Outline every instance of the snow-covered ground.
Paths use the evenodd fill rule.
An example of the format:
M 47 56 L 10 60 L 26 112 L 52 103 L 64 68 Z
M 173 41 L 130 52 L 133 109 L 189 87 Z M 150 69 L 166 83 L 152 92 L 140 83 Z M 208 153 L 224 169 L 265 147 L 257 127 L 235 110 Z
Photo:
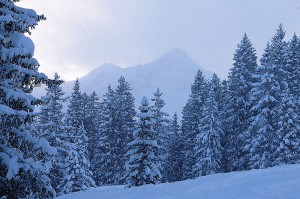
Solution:
M 255 170 L 239 172 L 235 172 L 224 174 L 217 174 L 198 178 L 194 180 L 190 180 L 174 183 L 169 183 L 157 185 L 148 185 L 136 188 L 124 189 L 124 186 L 111 186 L 95 188 L 84 192 L 73 193 L 59 197 L 59 199 L 203 199 L 213 199 L 211 198 L 222 199 L 251 199 L 293 199 L 300 198 L 300 165 L 288 165 L 262 170 Z

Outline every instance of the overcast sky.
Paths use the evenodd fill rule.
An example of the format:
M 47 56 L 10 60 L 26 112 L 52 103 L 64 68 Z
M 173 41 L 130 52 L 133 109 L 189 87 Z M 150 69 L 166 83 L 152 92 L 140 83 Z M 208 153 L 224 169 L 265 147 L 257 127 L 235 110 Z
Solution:
M 300 0 L 294 0 L 22 0 L 18 5 L 36 10 L 38 14 L 43 14 L 47 17 L 46 21 L 40 23 L 33 32 L 31 37 L 35 44 L 35 55 L 41 66 L 39 70 L 52 77 L 54 72 L 58 72 L 65 80 L 71 80 L 84 75 L 93 69 L 98 67 L 104 63 L 111 63 L 126 67 L 146 63 L 175 48 L 180 48 L 186 50 L 194 60 L 204 68 L 215 72 L 223 78 L 226 77 L 231 66 L 233 54 L 243 35 L 246 31 L 260 55 L 281 22 L 287 31 L 286 38 L 290 39 L 294 31 L 300 35 Z

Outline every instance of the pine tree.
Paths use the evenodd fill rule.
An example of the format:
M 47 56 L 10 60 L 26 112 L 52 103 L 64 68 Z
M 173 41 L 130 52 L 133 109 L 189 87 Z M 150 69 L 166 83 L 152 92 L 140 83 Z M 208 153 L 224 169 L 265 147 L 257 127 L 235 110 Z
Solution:
M 199 127 L 199 133 L 196 137 L 196 145 L 194 149 L 196 158 L 196 163 L 193 168 L 195 176 L 200 176 L 207 175 L 215 173 L 223 172 L 222 163 L 222 157 L 223 149 L 221 145 L 221 137 L 223 133 L 219 116 L 218 104 L 216 100 L 215 86 L 211 84 L 207 100 L 205 101 L 202 114 L 203 114 Z
M 76 128 L 80 128 L 84 119 L 84 110 L 83 97 L 80 90 L 80 84 L 78 78 L 77 78 L 75 82 L 73 87 L 73 91 L 69 100 L 69 104 L 68 106 L 66 118 L 66 122 L 67 124 Z
M 299 93 L 299 70 L 300 47 L 299 40 L 295 34 L 292 39 L 285 48 L 287 49 L 282 48 L 283 56 L 287 56 L 287 61 L 283 63 L 281 70 L 283 85 L 285 85 L 284 90 L 282 90 L 280 94 L 281 100 L 279 104 L 279 107 L 275 110 L 275 114 L 279 121 L 276 126 L 276 138 L 274 141 L 274 146 L 275 150 L 272 154 L 274 158 L 273 159 L 272 166 L 277 165 L 293 163 L 299 162 L 300 158 L 299 153 L 300 155 L 300 138 L 299 140 L 300 132 L 300 122 L 299 103 L 298 99 Z
M 159 89 L 158 87 L 157 90 L 154 94 L 154 98 L 151 100 L 154 102 L 154 106 L 151 109 L 155 125 L 153 126 L 154 130 L 157 134 L 159 150 L 158 151 L 158 157 L 160 165 L 161 168 L 160 168 L 162 176 L 162 182 L 166 182 L 167 180 L 165 172 L 164 174 L 165 169 L 166 159 L 166 154 L 168 153 L 167 144 L 169 140 L 170 136 L 169 132 L 168 131 L 168 121 L 167 117 L 170 116 L 166 113 L 162 111 L 163 108 L 165 104 L 164 100 L 161 98 L 162 94 Z
M 83 94 L 84 112 L 84 119 L 83 121 L 84 127 L 87 133 L 88 140 L 89 140 L 88 144 L 88 148 L 89 158 L 91 161 L 93 158 L 93 153 L 94 147 L 96 144 L 96 138 L 98 131 L 99 124 L 100 110 L 100 105 L 99 98 L 96 92 L 95 91 L 89 96 L 85 93 Z
M 139 108 L 140 112 L 136 115 L 141 119 L 138 123 L 138 128 L 133 134 L 134 140 L 128 144 L 130 149 L 126 155 L 130 158 L 126 163 L 126 169 L 127 187 L 129 188 L 133 186 L 141 186 L 147 184 L 156 184 L 160 182 L 161 175 L 157 164 L 156 150 L 158 149 L 157 142 L 155 138 L 156 133 L 154 132 L 153 125 L 153 120 L 148 101 L 147 97 L 143 97 L 142 104 Z
M 248 144 L 245 142 L 249 141 L 249 135 L 247 134 L 247 130 L 250 124 L 250 120 L 251 116 L 250 113 L 251 105 L 250 101 L 251 91 L 255 80 L 253 76 L 255 70 L 257 66 L 257 58 L 255 50 L 252 46 L 251 42 L 245 33 L 234 55 L 234 63 L 228 81 L 228 92 L 229 102 L 228 107 L 230 114 L 230 118 L 226 119 L 230 121 L 230 127 L 228 128 L 229 132 L 226 132 L 227 135 L 226 156 L 228 159 L 230 164 L 227 167 L 228 171 L 244 170 L 248 168 L 246 157 L 248 156 L 247 151 L 243 147 Z
M 221 146 L 223 147 L 222 162 L 222 169 L 223 167 L 225 172 L 229 172 L 230 170 L 230 161 L 227 157 L 227 149 L 228 143 L 227 138 L 229 138 L 228 133 L 229 131 L 230 133 L 231 121 L 232 117 L 231 116 L 231 112 L 229 108 L 230 106 L 230 97 L 228 87 L 228 80 L 223 80 L 221 83 L 221 100 L 219 105 L 220 107 L 220 120 L 223 132 L 223 134 L 221 138 Z
M 291 93 L 292 94 L 296 97 L 299 97 L 300 95 L 300 39 L 294 34 L 291 40 L 288 44 L 287 52 L 288 56 L 287 62 L 284 68 L 287 73 L 288 73 L 286 77 L 288 85 L 288 87 Z
M 52 185 L 57 193 L 62 192 L 57 188 L 60 182 L 64 176 L 64 172 L 62 166 L 65 157 L 67 152 L 69 143 L 64 138 L 64 134 L 67 127 L 63 124 L 62 118 L 65 116 L 62 112 L 63 105 L 61 104 L 67 100 L 63 97 L 64 93 L 62 90 L 61 85 L 63 81 L 59 79 L 59 75 L 55 74 L 54 80 L 49 81 L 46 90 L 47 91 L 46 96 L 42 97 L 43 103 L 40 109 L 38 116 L 38 120 L 36 126 L 39 132 L 38 136 L 45 139 L 49 141 L 50 145 L 57 149 L 58 153 L 52 160 L 53 167 L 50 173 L 50 177 Z
M 135 123 L 134 118 L 135 114 L 134 99 L 133 95 L 132 95 L 130 86 L 123 76 L 121 76 L 118 81 L 118 85 L 115 91 L 115 121 L 116 133 L 117 133 L 115 142 L 114 146 L 116 154 L 116 160 L 118 161 L 115 165 L 114 178 L 119 180 L 115 184 L 124 184 L 126 180 L 122 177 L 126 174 L 125 173 L 124 165 L 126 161 L 125 155 L 128 150 L 127 147 L 127 143 L 132 140 L 131 132 L 133 132 L 135 128 Z
M 189 179 L 195 177 L 193 171 L 192 167 L 196 164 L 196 158 L 194 152 L 196 136 L 199 132 L 199 125 L 202 117 L 203 105 L 207 97 L 207 83 L 205 79 L 200 70 L 198 70 L 193 84 L 191 87 L 191 94 L 189 99 L 183 110 L 182 126 L 181 127 L 185 142 L 184 145 L 185 160 L 183 164 L 183 179 Z
M 220 79 L 217 75 L 217 74 L 214 73 L 211 78 L 210 82 L 210 86 L 211 86 L 215 94 L 215 99 L 218 105 L 218 110 L 221 111 L 224 105 L 224 94 L 221 80 Z
M 117 137 L 115 121 L 116 120 L 115 115 L 116 110 L 115 103 L 115 93 L 109 84 L 107 92 L 103 95 L 103 101 L 100 106 L 100 111 L 99 128 L 95 137 L 95 145 L 93 151 L 93 159 L 91 160 L 92 170 L 94 174 L 94 178 L 97 185 L 109 185 L 116 184 L 120 181 L 114 174 L 116 169 L 116 165 L 119 165 L 118 152 L 116 147 L 116 143 L 118 139 Z
M 182 134 L 180 130 L 180 127 L 178 123 L 178 117 L 176 113 L 175 113 L 173 117 L 170 121 L 169 124 L 170 136 L 169 141 L 166 146 L 168 153 L 167 152 L 166 164 L 164 168 L 164 175 L 168 182 L 174 182 L 183 180 L 183 174 L 182 170 L 184 158 L 184 151 L 183 138 Z
M 252 118 L 252 122 L 248 130 L 249 135 L 252 138 L 250 142 L 246 147 L 249 151 L 249 162 L 250 168 L 265 168 L 273 165 L 273 161 L 278 158 L 272 156 L 275 150 L 275 146 L 278 141 L 278 135 L 277 133 L 280 122 L 278 116 L 277 110 L 280 106 L 282 99 L 282 93 L 287 87 L 284 76 L 285 76 L 283 68 L 286 64 L 286 44 L 283 40 L 285 33 L 281 25 L 280 26 L 269 45 L 269 42 L 261 60 L 261 66 L 258 67 L 256 71 L 257 82 L 252 90 L 252 94 L 251 99 L 254 104 L 251 109 Z
M 300 159 L 300 121 L 299 114 L 297 111 L 296 99 L 292 94 L 285 91 L 280 105 L 278 109 L 276 110 L 277 114 L 276 114 L 279 119 L 279 121 L 276 133 L 277 139 L 273 142 L 275 142 L 275 151 L 273 152 L 274 160 L 273 165 L 292 164 L 299 163 Z
M 40 21 L 45 19 L 44 15 L 39 15 L 33 10 L 17 7 L 15 4 L 16 0 L 7 0 L 0 2 L 1 13 L 0 26 L 0 123 L 0 197 L 15 198 L 50 198 L 55 196 L 55 192 L 51 186 L 49 178 L 47 174 L 51 165 L 47 164 L 47 156 L 53 156 L 56 152 L 55 148 L 50 147 L 48 142 L 44 139 L 37 139 L 31 135 L 37 134 L 32 123 L 36 116 L 34 109 L 39 102 L 36 98 L 31 95 L 33 88 L 47 82 L 47 77 L 43 74 L 38 72 L 39 63 L 33 57 L 34 45 L 30 39 L 23 34 L 30 33 Z
M 94 187 L 95 183 L 92 177 L 92 173 L 90 170 L 90 165 L 88 157 L 87 148 L 87 144 L 86 144 L 88 140 L 85 134 L 86 134 L 83 125 L 79 128 L 69 127 L 66 133 L 69 138 L 68 141 L 70 142 L 66 157 L 63 163 L 63 167 L 65 171 L 64 177 L 60 183 L 58 188 L 61 190 L 61 194 L 67 194 L 72 192 L 76 192 L 88 189 L 90 187 Z
M 83 124 L 84 114 L 82 96 L 80 89 L 80 84 L 77 78 L 74 85 L 69 104 L 66 117 L 66 121 L 68 128 L 65 133 L 66 133 L 66 139 L 70 143 L 67 156 L 65 160 L 64 167 L 66 174 L 59 187 L 62 191 L 63 194 L 84 190 L 88 189 L 87 188 L 95 186 L 95 182 L 92 178 L 92 173 L 90 170 L 90 163 L 88 153 L 88 139 L 86 135 L 87 134 L 84 128 Z

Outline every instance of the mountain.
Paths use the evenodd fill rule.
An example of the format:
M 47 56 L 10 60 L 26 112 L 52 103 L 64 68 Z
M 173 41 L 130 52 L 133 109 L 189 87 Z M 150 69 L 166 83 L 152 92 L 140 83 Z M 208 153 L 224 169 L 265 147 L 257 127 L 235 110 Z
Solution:
M 168 183 L 156 185 L 146 185 L 141 187 L 126 189 L 122 186 L 107 186 L 89 189 L 89 190 L 61 196 L 59 199 L 81 199 L 85 198 L 94 199 L 171 199 L 235 199 L 239 198 L 242 199 L 287 199 L 285 198 L 294 199 L 299 198 L 300 194 L 299 183 L 300 185 L 300 165 L 285 165 L 283 166 L 258 170 L 254 170 L 211 175 L 197 178 L 197 179 L 182 181 L 183 182 Z
M 117 86 L 117 82 L 120 76 L 124 76 L 131 86 L 133 94 L 136 100 L 136 105 L 138 106 L 143 96 L 146 96 L 151 99 L 158 86 L 163 94 L 162 97 L 165 100 L 166 104 L 164 111 L 168 112 L 171 116 L 175 111 L 180 115 L 183 107 L 188 99 L 190 92 L 190 88 L 198 69 L 202 71 L 206 77 L 211 77 L 212 72 L 204 70 L 196 63 L 193 60 L 184 50 L 179 49 L 175 49 L 163 55 L 159 58 L 149 63 L 130 67 L 124 68 L 111 64 L 105 64 L 92 71 L 85 76 L 79 79 L 82 90 L 83 91 L 89 94 L 96 91 L 101 99 L 109 84 L 114 88 Z M 71 93 L 74 81 L 64 83 L 63 89 L 67 94 Z

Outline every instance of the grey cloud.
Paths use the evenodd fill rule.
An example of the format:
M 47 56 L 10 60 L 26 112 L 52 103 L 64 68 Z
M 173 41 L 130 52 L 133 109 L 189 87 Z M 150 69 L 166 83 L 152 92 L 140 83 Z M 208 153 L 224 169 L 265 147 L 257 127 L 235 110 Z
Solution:
M 41 70 L 51 76 L 56 71 L 66 79 L 73 79 L 77 76 L 82 76 L 103 63 L 108 62 L 124 66 L 129 66 L 147 62 L 174 48 L 183 48 L 203 67 L 216 72 L 223 77 L 227 76 L 228 70 L 231 66 L 234 51 L 243 34 L 247 32 L 260 55 L 267 42 L 273 35 L 279 23 L 283 23 L 287 31 L 288 40 L 294 32 L 300 33 L 300 28 L 298 20 L 300 16 L 299 1 L 295 0 L 247 0 L 243 1 L 237 0 L 174 0 L 155 0 L 151 1 L 143 0 L 87 0 L 83 1 L 75 0 L 27 0 L 19 3 L 20 6 L 28 7 L 34 9 L 39 13 L 44 13 L 48 19 L 40 24 L 33 32 L 32 38 L 36 46 L 35 54 L 41 65 Z

